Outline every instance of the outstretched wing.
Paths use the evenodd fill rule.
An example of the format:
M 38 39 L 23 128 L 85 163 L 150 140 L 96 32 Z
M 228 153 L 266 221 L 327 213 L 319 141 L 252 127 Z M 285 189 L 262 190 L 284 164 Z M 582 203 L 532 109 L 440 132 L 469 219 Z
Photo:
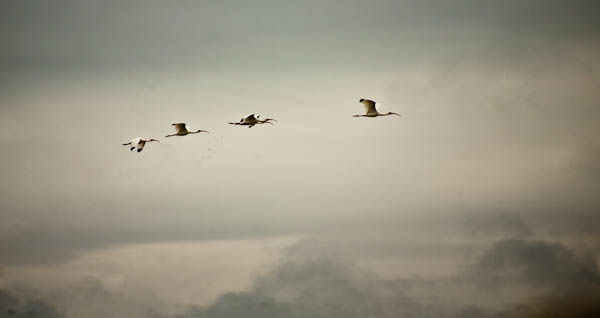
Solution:
M 249 124 L 256 123 L 257 121 L 256 116 L 255 118 L 255 114 L 252 114 L 248 116 L 244 118 L 243 117 L 243 122 Z
M 141 152 L 145 145 L 146 141 L 142 139 L 140 139 L 140 140 L 137 144 L 137 152 Z
M 187 132 L 185 131 L 187 131 L 185 123 L 175 123 L 171 125 L 174 126 L 177 133 Z
M 376 105 L 376 104 L 374 101 L 366 99 L 361 99 L 360 102 L 364 105 L 366 114 L 377 114 Z
M 143 139 L 140 137 L 135 137 L 137 138 L 133 138 L 131 141 L 131 146 L 137 146 Z

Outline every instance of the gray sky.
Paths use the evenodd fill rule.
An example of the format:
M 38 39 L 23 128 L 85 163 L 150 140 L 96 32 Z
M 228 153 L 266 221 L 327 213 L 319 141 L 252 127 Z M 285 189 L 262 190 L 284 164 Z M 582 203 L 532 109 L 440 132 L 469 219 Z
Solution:
M 337 304 L 351 304 L 368 291 L 372 307 L 356 308 L 354 315 L 439 317 L 440 311 L 458 317 L 492 315 L 527 316 L 553 300 L 565 286 L 594 295 L 600 288 L 597 260 L 600 244 L 597 238 L 600 176 L 600 25 L 595 14 L 600 8 L 596 1 L 254 1 L 130 1 L 0 1 L 0 161 L 0 316 L 7 310 L 46 312 L 46 316 L 219 317 L 240 309 L 262 317 L 332 316 Z M 400 112 L 403 118 L 352 118 L 363 110 L 359 98 L 370 98 L 382 103 L 380 110 Z M 252 112 L 280 122 L 249 128 L 226 125 Z M 175 121 L 212 133 L 165 139 Z M 119 145 L 136 136 L 161 139 L 135 154 Z M 512 278 L 492 296 L 480 292 L 499 276 Z M 308 275 L 323 279 L 313 285 L 303 283 Z M 538 267 L 547 267 L 538 279 L 529 278 Z M 518 308 L 533 294 L 540 300 Z M 256 304 L 273 303 L 272 312 Z M 523 272 L 503 271 L 512 266 Z M 563 268 L 564 276 L 551 269 Z

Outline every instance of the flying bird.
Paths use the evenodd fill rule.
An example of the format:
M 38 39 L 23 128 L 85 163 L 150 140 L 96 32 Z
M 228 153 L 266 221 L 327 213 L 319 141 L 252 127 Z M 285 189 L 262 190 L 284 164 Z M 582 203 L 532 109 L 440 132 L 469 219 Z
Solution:
M 365 108 L 365 115 L 353 115 L 353 117 L 375 117 L 379 116 L 396 115 L 400 116 L 402 115 L 393 112 L 389 112 L 384 114 L 378 112 L 376 108 L 376 104 L 374 101 L 366 99 L 360 99 L 359 102 L 363 104 Z
M 153 139 L 146 140 L 140 137 L 133 138 L 130 142 L 122 144 L 124 146 L 130 146 L 130 151 L 132 151 L 137 148 L 137 152 L 141 152 L 147 142 L 152 142 L 154 141 L 159 142 L 159 140 Z
M 234 125 L 238 125 L 249 126 L 251 129 L 254 125 L 259 124 L 263 124 L 268 123 L 272 125 L 274 124 L 270 121 L 274 121 L 277 122 L 277 120 L 270 118 L 269 118 L 262 120 L 259 119 L 260 115 L 255 116 L 255 114 L 252 114 L 248 116 L 243 118 L 238 122 L 230 122 L 228 123 Z
M 209 132 L 205 130 L 189 131 L 188 130 L 185 123 L 174 123 L 171 125 L 175 127 L 176 132 L 175 134 L 167 135 L 164 137 L 181 136 L 185 136 L 189 134 L 193 134 L 203 132 L 209 133 Z

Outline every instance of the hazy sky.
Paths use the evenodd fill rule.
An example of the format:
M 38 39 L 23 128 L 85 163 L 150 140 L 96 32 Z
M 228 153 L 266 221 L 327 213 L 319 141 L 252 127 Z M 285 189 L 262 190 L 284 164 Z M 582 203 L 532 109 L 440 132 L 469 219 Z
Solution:
M 572 317 L 600 313 L 593 300 L 600 296 L 599 243 L 600 175 L 600 29 L 598 1 L 174 1 L 0 1 L 0 289 L 0 318 L 33 313 L 38 317 L 528 317 L 559 313 Z M 381 102 L 380 110 L 402 113 L 402 117 L 352 118 L 363 110 L 360 97 Z M 249 128 L 226 125 L 252 113 L 279 120 L 276 124 Z M 192 129 L 207 129 L 211 133 L 164 139 L 174 122 L 187 122 Z M 161 139 L 137 154 L 120 145 L 136 136 Z

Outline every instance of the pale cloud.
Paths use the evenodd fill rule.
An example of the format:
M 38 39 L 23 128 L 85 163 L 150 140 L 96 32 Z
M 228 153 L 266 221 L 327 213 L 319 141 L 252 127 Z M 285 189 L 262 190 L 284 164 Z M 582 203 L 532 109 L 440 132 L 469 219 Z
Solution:
M 0 280 L 0 288 L 15 291 L 24 297 L 30 295 L 38 295 L 64 311 L 67 317 L 102 317 L 108 315 L 135 317 L 144 317 L 153 312 L 161 313 L 176 312 L 193 305 L 207 305 L 226 292 L 244 290 L 251 282 L 255 274 L 268 268 L 278 259 L 281 248 L 293 242 L 293 237 L 267 240 L 219 241 L 198 243 L 182 242 L 131 245 L 85 253 L 65 262 L 50 264 L 39 264 L 23 266 L 4 266 Z

